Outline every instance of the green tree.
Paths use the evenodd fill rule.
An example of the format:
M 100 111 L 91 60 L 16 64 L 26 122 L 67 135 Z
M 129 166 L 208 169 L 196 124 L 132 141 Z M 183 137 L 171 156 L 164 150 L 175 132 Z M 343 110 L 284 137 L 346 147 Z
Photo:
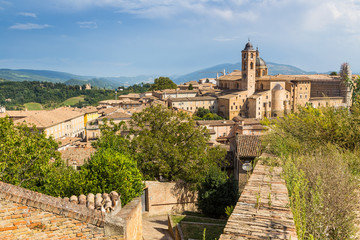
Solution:
M 193 90 L 194 89 L 192 84 L 190 84 L 188 88 L 188 90 Z
M 338 75 L 336 71 L 331 72 L 329 75 L 332 76 L 337 76 Z
M 30 128 L 24 124 L 18 125 L 14 125 L 13 121 L 6 117 L 4 118 L 0 118 L 0 180 L 8 183 L 30 189 L 36 191 L 41 191 L 45 189 L 45 185 L 51 172 L 53 166 L 59 164 L 61 161 L 59 153 L 56 151 L 58 144 L 51 138 L 46 138 L 45 134 L 40 132 L 35 128 Z
M 122 205 L 124 205 L 131 201 L 133 198 L 139 196 L 142 192 L 144 187 L 141 174 L 137 167 L 136 161 L 126 154 L 118 152 L 116 150 L 109 148 L 100 148 L 82 168 L 80 172 L 80 178 L 82 183 L 81 188 L 81 192 L 85 194 L 92 193 L 102 193 L 104 192 L 109 193 L 112 191 L 116 191 L 120 194 Z
M 207 78 L 205 82 L 208 83 L 210 82 L 208 78 Z
M 211 113 L 209 109 L 202 108 L 198 108 L 198 109 L 193 116 L 194 119 L 197 120 L 222 120 L 225 119 L 215 113 Z
M 170 78 L 166 77 L 159 77 L 154 80 L 154 84 L 152 84 L 149 90 L 151 91 L 156 90 L 172 89 L 176 89 L 177 87 L 177 86 Z
M 161 176 L 169 180 L 177 180 L 182 179 L 189 183 L 198 183 L 202 181 L 209 167 L 215 165 L 220 165 L 227 151 L 219 147 L 210 148 L 207 144 L 209 137 L 207 129 L 200 127 L 196 127 L 194 120 L 185 113 L 181 112 L 176 112 L 159 105 L 144 109 L 141 113 L 135 113 L 132 117 L 131 124 L 135 135 L 131 142 L 140 169 L 146 179 L 157 179 Z
M 211 217 L 216 217 L 225 216 L 225 211 L 226 207 L 235 205 L 237 201 L 239 196 L 238 187 L 237 183 L 233 177 L 228 178 L 226 172 L 221 171 L 219 168 L 215 168 L 211 167 L 208 172 L 204 180 L 198 188 L 198 206 L 201 211 L 205 214 Z

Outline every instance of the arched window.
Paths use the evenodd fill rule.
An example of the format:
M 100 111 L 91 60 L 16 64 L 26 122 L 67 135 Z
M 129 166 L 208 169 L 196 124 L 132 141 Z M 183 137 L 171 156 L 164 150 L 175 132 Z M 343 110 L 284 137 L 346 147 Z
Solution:
M 263 70 L 263 77 L 265 74 L 265 70 Z
M 244 59 L 248 58 L 247 57 L 247 53 L 244 54 Z
M 263 90 L 263 84 L 260 85 L 261 90 Z
M 255 54 L 251 53 L 251 59 L 253 59 L 253 55 Z
M 252 61 L 250 64 L 250 69 L 253 69 L 254 67 L 254 65 Z

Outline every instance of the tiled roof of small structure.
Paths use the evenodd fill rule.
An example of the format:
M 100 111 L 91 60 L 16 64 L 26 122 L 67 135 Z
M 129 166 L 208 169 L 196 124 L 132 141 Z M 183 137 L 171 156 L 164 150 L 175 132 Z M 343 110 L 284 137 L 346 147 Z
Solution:
M 260 156 L 261 152 L 261 144 L 260 137 L 255 135 L 239 135 L 239 133 L 236 137 L 237 151 L 237 156 L 240 157 L 256 157 Z
M 68 197 L 62 198 L 66 201 L 69 201 L 70 203 L 77 204 L 85 206 L 90 209 L 102 211 L 100 212 L 111 212 L 114 208 L 120 204 L 121 205 L 120 195 L 117 192 L 113 191 L 110 194 L 104 193 L 103 194 L 99 193 L 95 195 L 91 193 L 90 193 L 86 196 L 82 194 L 78 197 L 74 195 L 69 198 Z

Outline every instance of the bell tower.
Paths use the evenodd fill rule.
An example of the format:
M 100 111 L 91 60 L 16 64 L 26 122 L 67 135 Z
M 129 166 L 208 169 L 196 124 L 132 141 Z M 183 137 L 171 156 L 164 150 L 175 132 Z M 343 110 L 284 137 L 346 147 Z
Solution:
M 255 87 L 256 67 L 256 60 L 257 54 L 256 50 L 254 50 L 253 46 L 249 40 L 248 42 L 245 46 L 244 50 L 242 52 L 242 89 L 248 91 L 248 96 L 251 96 L 255 91 Z

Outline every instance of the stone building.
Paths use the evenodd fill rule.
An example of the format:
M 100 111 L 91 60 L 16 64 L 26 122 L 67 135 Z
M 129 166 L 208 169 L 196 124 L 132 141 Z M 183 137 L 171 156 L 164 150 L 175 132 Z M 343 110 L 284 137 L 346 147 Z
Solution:
M 231 90 L 232 92 L 218 98 L 219 106 L 219 115 L 229 119 L 237 116 L 255 118 L 261 119 L 265 117 L 279 117 L 283 116 L 291 111 L 296 111 L 299 106 L 304 106 L 309 103 L 315 107 L 326 106 L 331 106 L 338 107 L 351 105 L 351 91 L 346 79 L 352 79 L 350 66 L 346 63 L 341 66 L 340 76 L 332 76 L 324 74 L 304 75 L 280 75 L 272 76 L 268 75 L 268 68 L 265 61 L 260 57 L 258 49 L 254 50 L 252 45 L 249 41 L 242 52 L 242 71 L 237 70 L 227 75 L 222 76 L 217 79 L 219 88 L 223 90 Z
M 15 124 L 19 124 L 24 123 L 30 126 L 34 125 L 38 130 L 45 133 L 47 137 L 52 136 L 56 139 L 59 139 L 65 137 L 76 137 L 83 138 L 85 137 L 84 116 L 86 113 L 78 109 L 72 108 L 63 107 L 51 110 L 29 111 L 7 111 L 3 117 L 7 116 L 13 120 Z
M 206 96 L 196 96 L 198 97 L 177 98 L 171 98 L 166 101 L 168 101 L 168 105 L 169 107 L 174 108 L 181 109 L 189 111 L 193 113 L 197 111 L 198 108 L 202 108 L 209 109 L 212 113 L 217 113 L 218 107 L 218 103 L 216 97 Z

